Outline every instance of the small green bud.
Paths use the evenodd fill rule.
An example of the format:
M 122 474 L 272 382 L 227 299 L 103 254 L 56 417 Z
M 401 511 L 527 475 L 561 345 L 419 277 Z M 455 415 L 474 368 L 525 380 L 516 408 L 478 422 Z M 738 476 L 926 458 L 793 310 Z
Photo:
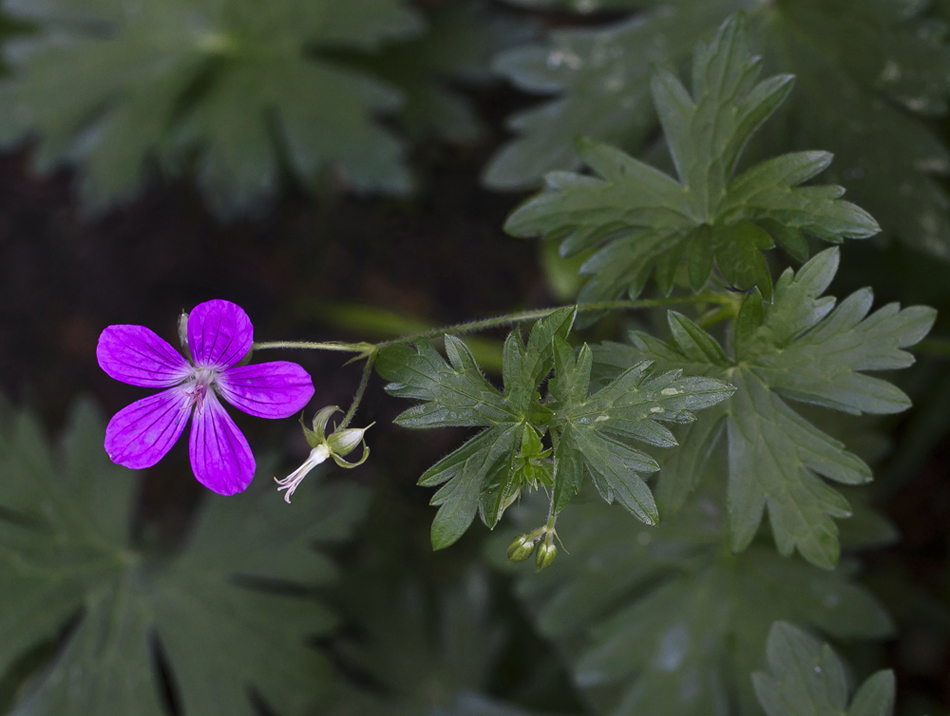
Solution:
M 178 333 L 181 346 L 187 358 L 191 361 L 191 354 L 188 339 L 188 332 L 187 330 L 189 317 L 189 313 L 183 310 L 179 318 L 178 325 Z
M 355 449 L 363 439 L 365 431 L 372 426 L 367 426 L 367 428 L 351 428 L 336 432 L 329 436 L 326 442 L 332 453 L 342 457 L 347 455 Z
M 515 562 L 521 562 L 527 560 L 535 550 L 536 540 L 532 539 L 528 539 L 527 535 L 522 535 L 512 542 L 507 551 L 507 556 L 510 561 Z
M 552 543 L 545 542 L 539 546 L 535 555 L 535 560 L 539 572 L 552 564 L 557 555 L 557 547 Z

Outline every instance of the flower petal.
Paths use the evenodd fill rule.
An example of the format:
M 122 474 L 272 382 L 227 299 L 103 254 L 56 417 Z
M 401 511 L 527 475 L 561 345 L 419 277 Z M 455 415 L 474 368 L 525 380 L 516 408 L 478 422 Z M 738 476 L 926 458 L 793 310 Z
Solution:
M 213 393 L 209 391 L 206 395 L 201 409 L 195 411 L 190 438 L 190 455 L 192 468 L 196 478 L 205 486 L 218 494 L 231 495 L 245 490 L 252 480 L 256 466 L 254 458 L 246 439 Z
M 230 368 L 219 374 L 216 379 L 218 389 L 225 400 L 243 412 L 262 418 L 286 418 L 302 410 L 310 400 L 315 392 L 310 375 L 299 364 L 283 361 L 266 363 Z
M 191 368 L 183 356 L 148 327 L 136 325 L 112 325 L 102 331 L 97 348 L 97 358 L 100 366 L 110 377 L 125 383 L 138 386 L 167 388 L 182 382 L 191 373 Z
M 253 340 L 253 328 L 249 318 L 244 310 L 230 301 L 215 299 L 197 305 L 189 315 L 187 331 L 190 351 L 196 364 L 221 369 L 235 365 L 246 355 L 251 348 Z
M 172 388 L 133 403 L 115 414 L 107 426 L 104 448 L 114 463 L 134 469 L 141 469 L 153 466 L 170 450 L 181 434 L 187 422 L 194 398 L 178 389 Z

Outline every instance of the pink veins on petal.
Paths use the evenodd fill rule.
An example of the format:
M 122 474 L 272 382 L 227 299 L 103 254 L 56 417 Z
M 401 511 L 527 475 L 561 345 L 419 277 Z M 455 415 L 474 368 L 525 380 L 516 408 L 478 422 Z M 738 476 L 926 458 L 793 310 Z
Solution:
M 281 361 L 243 366 L 236 365 L 248 354 L 253 342 L 253 327 L 246 313 L 234 303 L 218 299 L 197 305 L 188 319 L 188 338 L 193 364 L 149 328 L 133 325 L 115 325 L 105 328 L 100 337 L 96 355 L 100 366 L 111 378 L 136 386 L 166 389 L 129 405 L 114 415 L 106 430 L 105 449 L 112 462 L 138 470 L 156 464 L 175 444 L 193 413 L 189 452 L 194 475 L 203 485 L 220 494 L 228 495 L 243 491 L 252 480 L 256 465 L 247 441 L 221 403 L 219 397 L 245 413 L 264 418 L 286 418 L 302 410 L 315 393 L 311 377 L 299 364 Z

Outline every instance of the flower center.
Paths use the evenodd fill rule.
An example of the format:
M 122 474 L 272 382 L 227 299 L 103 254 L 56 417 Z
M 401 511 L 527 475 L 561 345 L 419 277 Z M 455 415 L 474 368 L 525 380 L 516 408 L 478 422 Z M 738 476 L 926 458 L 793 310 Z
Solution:
M 203 367 L 196 367 L 194 372 L 193 383 L 186 392 L 192 397 L 196 412 L 200 414 L 203 410 L 204 401 L 209 390 L 213 387 L 217 373 L 214 369 Z

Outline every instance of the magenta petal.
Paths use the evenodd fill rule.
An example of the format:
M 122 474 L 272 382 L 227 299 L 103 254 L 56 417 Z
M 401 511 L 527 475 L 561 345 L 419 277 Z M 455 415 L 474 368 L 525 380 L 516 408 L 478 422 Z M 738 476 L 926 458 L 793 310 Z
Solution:
M 105 450 L 114 463 L 135 469 L 141 469 L 153 466 L 169 451 L 181 434 L 187 422 L 193 401 L 192 396 L 178 389 L 172 388 L 129 405 L 114 415 L 106 428 Z
M 111 325 L 101 333 L 97 348 L 97 358 L 100 366 L 110 377 L 125 383 L 138 386 L 167 388 L 182 382 L 191 373 L 191 368 L 181 354 L 149 328 L 137 325 Z
M 245 490 L 252 480 L 256 466 L 254 458 L 246 439 L 213 393 L 209 391 L 206 395 L 201 410 L 195 411 L 190 438 L 190 454 L 192 469 L 198 481 L 211 490 L 222 495 L 231 495 Z
M 190 351 L 195 364 L 223 368 L 233 366 L 243 358 L 251 348 L 253 340 L 253 327 L 245 311 L 234 303 L 224 300 L 216 299 L 197 305 L 189 315 L 187 331 Z
M 286 418 L 302 410 L 314 395 L 314 389 L 310 375 L 299 364 L 283 361 L 271 362 L 227 369 L 217 376 L 217 386 L 225 400 L 243 412 L 262 418 Z

